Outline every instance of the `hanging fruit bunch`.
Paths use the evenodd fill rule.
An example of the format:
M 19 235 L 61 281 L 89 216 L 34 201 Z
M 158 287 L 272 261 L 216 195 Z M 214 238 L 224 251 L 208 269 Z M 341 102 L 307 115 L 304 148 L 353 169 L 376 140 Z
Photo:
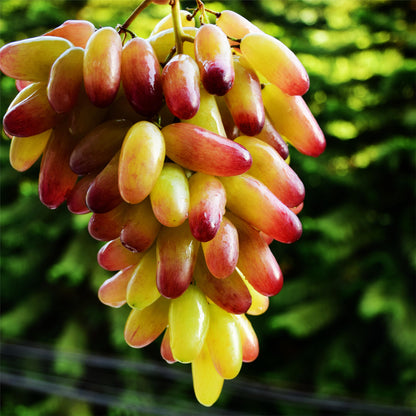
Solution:
M 258 339 L 247 316 L 266 312 L 270 298 L 281 290 L 283 282 L 281 270 L 269 247 L 270 242 L 292 243 L 300 238 L 302 229 L 298 214 L 303 207 L 304 185 L 288 163 L 289 144 L 306 155 L 317 156 L 325 149 L 325 138 L 302 97 L 309 87 L 308 75 L 297 57 L 281 42 L 263 32 L 243 17 L 231 11 L 212 12 L 199 0 L 193 13 L 181 10 L 178 0 L 152 2 L 171 5 L 171 13 L 159 22 L 147 39 L 137 37 L 127 27 L 151 1 L 145 0 L 122 26 L 96 28 L 88 21 L 72 20 L 41 36 L 7 44 L 0 49 L 0 69 L 6 75 L 15 79 L 18 92 L 3 118 L 3 130 L 11 138 L 10 163 L 18 171 L 26 171 L 41 157 L 39 180 L 39 198 L 51 210 L 65 203 L 72 214 L 91 214 L 88 230 L 93 238 L 107 243 L 98 251 L 98 264 L 115 274 L 101 285 L 98 296 L 104 304 L 117 308 L 127 304 L 131 309 L 124 331 L 125 340 L 131 347 L 142 348 L 163 334 L 160 353 L 167 362 L 191 363 L 195 394 L 200 403 L 210 407 L 219 397 L 225 379 L 236 378 L 243 362 L 252 362 L 259 353 Z

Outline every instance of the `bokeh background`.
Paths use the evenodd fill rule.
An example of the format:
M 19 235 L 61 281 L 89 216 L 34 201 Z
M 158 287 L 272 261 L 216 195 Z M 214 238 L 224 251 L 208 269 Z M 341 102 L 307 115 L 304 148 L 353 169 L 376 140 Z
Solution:
M 4 416 L 177 415 L 204 414 L 223 415 L 410 415 L 416 406 L 415 221 L 416 60 L 415 1 L 385 0 L 272 0 L 206 2 L 212 10 L 234 9 L 293 49 L 310 74 L 311 87 L 305 98 L 327 137 L 327 150 L 316 160 L 292 150 L 292 165 L 306 186 L 305 207 L 300 216 L 305 230 L 301 240 L 289 246 L 273 242 L 273 249 L 286 278 L 282 292 L 271 300 L 267 313 L 251 319 L 260 341 L 261 352 L 257 361 L 244 365 L 238 379 L 226 383 L 220 400 L 209 410 L 199 406 L 193 396 L 190 367 L 180 364 L 168 365 L 159 357 L 159 341 L 139 351 L 128 347 L 123 340 L 123 327 L 129 308 L 113 309 L 99 303 L 96 295 L 99 285 L 112 274 L 98 268 L 95 255 L 101 244 L 89 237 L 86 227 L 89 216 L 72 216 L 63 205 L 52 213 L 37 200 L 37 178 L 39 163 L 23 174 L 15 172 L 8 163 L 9 140 L 3 135 L 0 145 L 1 225 L 1 405 Z M 122 23 L 137 5 L 138 0 L 2 0 L 0 7 L 0 43 L 42 34 L 68 19 L 90 19 L 97 27 Z M 150 6 L 131 28 L 140 36 L 147 37 L 155 23 L 169 12 L 168 6 Z M 1 110 L 2 116 L 16 91 L 12 79 L 1 76 Z M 195 1 L 182 1 L 182 7 L 194 7 Z

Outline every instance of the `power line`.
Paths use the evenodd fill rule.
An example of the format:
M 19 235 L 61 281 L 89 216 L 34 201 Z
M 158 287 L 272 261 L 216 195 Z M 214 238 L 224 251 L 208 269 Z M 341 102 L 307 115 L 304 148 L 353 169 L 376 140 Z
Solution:
M 321 398 L 311 393 L 288 389 L 274 387 L 264 384 L 237 379 L 225 387 L 229 391 L 258 400 L 271 402 L 284 401 L 301 406 L 306 406 L 334 412 L 346 412 L 370 415 L 401 416 L 408 416 L 415 415 L 414 410 L 405 407 L 382 405 L 358 400 L 335 398 Z M 60 350 L 56 351 L 45 347 L 0 343 L 0 355 L 17 358 L 28 357 L 41 360 L 53 361 L 58 358 L 76 362 L 81 362 L 89 366 L 102 369 L 129 370 L 163 378 L 190 385 L 190 375 L 180 370 L 155 363 L 145 363 L 96 355 L 70 352 Z M 68 391 L 64 390 L 69 386 L 59 385 L 63 390 L 55 394 L 68 395 L 72 398 L 86 396 L 84 400 L 99 404 L 99 400 L 109 400 L 112 405 L 116 404 L 120 405 L 120 398 L 106 395 L 92 391 L 87 391 L 70 387 Z M 20 375 L 5 372 L 1 374 L 1 383 L 33 389 L 33 379 L 22 380 Z M 45 384 L 39 383 L 37 389 L 45 387 L 45 393 L 53 393 Z M 164 408 L 154 410 L 164 412 Z M 157 415 L 166 413 L 148 413 Z M 24 384 L 17 384 L 19 379 Z M 222 414 L 235 414 L 227 412 Z M 202 414 L 199 409 L 198 414 Z

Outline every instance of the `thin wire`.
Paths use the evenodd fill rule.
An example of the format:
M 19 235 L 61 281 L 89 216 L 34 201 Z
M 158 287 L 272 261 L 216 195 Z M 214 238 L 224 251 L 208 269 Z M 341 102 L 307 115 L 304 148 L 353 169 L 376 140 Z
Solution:
M 228 389 L 247 395 L 257 400 L 268 400 L 275 403 L 279 400 L 326 410 L 341 412 L 359 412 L 365 414 L 371 414 L 391 416 L 408 416 L 415 415 L 412 409 L 405 407 L 382 405 L 358 400 L 334 398 L 319 398 L 312 394 L 291 389 L 278 388 L 259 383 L 237 380 L 233 381 L 232 385 L 226 385 Z M 185 383 L 190 385 L 190 376 L 186 372 L 154 363 L 146 363 L 88 354 L 76 353 L 40 347 L 35 347 L 24 345 L 0 343 L 0 353 L 4 356 L 25 357 L 29 357 L 53 361 L 57 358 L 81 362 L 93 367 L 100 368 L 137 371 L 143 374 L 155 375 L 159 377 Z

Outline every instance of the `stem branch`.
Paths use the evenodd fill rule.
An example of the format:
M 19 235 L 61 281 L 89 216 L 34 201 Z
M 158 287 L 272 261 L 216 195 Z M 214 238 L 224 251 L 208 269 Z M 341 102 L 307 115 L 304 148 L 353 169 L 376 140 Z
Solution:
M 120 26 L 119 27 L 119 33 L 123 31 L 126 32 L 128 28 L 139 14 L 148 6 L 152 3 L 152 0 L 143 0 L 143 2 L 136 8 L 125 22 Z

